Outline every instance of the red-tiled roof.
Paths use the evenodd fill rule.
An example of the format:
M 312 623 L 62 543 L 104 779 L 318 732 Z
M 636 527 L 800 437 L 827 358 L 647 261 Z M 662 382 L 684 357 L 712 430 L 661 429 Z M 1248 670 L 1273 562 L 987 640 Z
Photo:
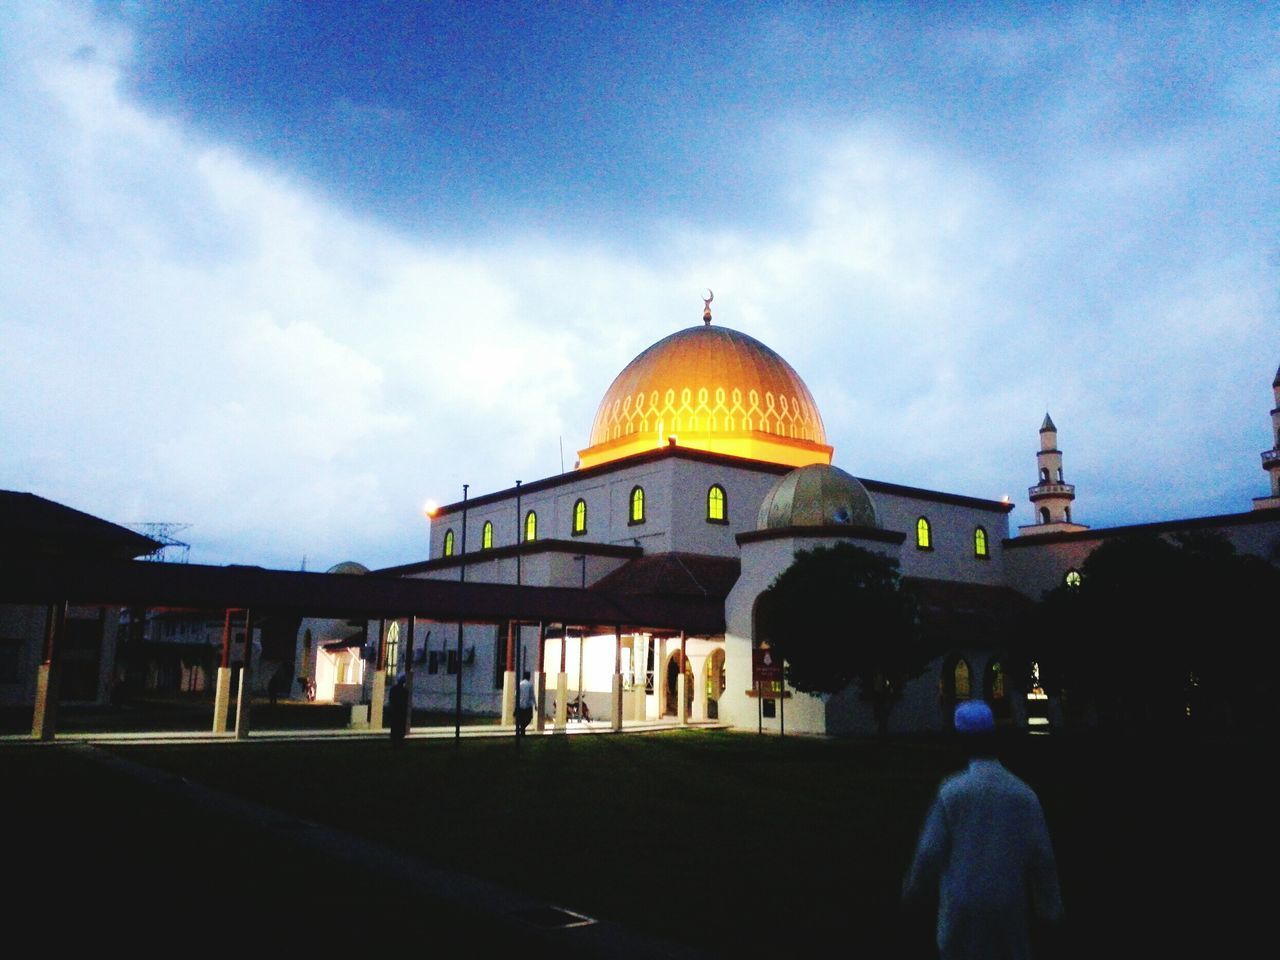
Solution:
M 710 598 L 724 601 L 740 574 L 740 562 L 737 558 L 689 553 L 670 552 L 642 556 L 630 561 L 592 585 L 591 590 L 618 595 L 638 597 L 675 596 Z

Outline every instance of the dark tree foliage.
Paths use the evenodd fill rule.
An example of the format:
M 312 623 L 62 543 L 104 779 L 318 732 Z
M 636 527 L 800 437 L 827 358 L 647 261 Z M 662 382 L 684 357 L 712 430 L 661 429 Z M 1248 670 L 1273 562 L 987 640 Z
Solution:
M 1062 585 L 1045 595 L 1028 628 L 1029 656 L 1039 662 L 1041 681 L 1050 695 L 1059 694 L 1075 714 L 1088 707 L 1103 724 L 1186 724 L 1231 725 L 1245 723 L 1274 697 L 1276 678 L 1275 605 L 1280 593 L 1280 569 L 1257 556 L 1237 554 L 1232 543 L 1214 533 L 1184 533 L 1167 539 L 1153 535 L 1110 540 L 1098 547 L 1082 565 L 1080 587 Z
M 791 566 L 776 578 L 762 596 L 758 612 L 760 633 L 785 660 L 787 681 L 797 690 L 813 693 L 836 693 L 855 683 L 861 696 L 872 703 L 880 732 L 886 734 L 889 713 L 907 681 L 922 674 L 931 657 L 924 644 L 915 600 L 902 590 L 897 561 L 845 542 L 832 546 L 798 551 Z

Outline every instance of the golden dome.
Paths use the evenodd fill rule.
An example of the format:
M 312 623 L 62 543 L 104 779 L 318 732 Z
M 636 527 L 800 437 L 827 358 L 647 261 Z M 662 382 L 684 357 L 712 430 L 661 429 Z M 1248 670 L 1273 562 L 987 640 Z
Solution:
M 580 467 L 589 467 L 658 448 L 668 444 L 792 466 L 831 462 L 832 448 L 827 445 L 821 416 L 810 392 L 793 368 L 773 350 L 750 336 L 728 328 L 706 324 L 678 331 L 642 351 L 614 380 L 598 408 L 587 449 L 580 451 Z

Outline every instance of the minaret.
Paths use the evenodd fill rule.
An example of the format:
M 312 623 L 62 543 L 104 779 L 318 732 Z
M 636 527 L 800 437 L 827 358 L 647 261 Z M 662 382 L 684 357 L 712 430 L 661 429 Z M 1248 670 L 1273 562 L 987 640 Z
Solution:
M 1265 509 L 1280 508 L 1280 368 L 1272 384 L 1275 406 L 1271 411 L 1273 447 L 1261 453 L 1262 468 L 1270 475 L 1271 492 L 1270 497 L 1254 498 L 1254 509 Z
M 1085 525 L 1075 523 L 1072 518 L 1072 503 L 1075 497 L 1073 485 L 1064 482 L 1061 451 L 1057 447 L 1057 429 L 1047 412 L 1040 430 L 1040 449 L 1037 454 L 1038 483 L 1028 489 L 1036 519 L 1035 524 L 1019 527 L 1020 535 L 1027 535 L 1075 531 L 1087 529 Z

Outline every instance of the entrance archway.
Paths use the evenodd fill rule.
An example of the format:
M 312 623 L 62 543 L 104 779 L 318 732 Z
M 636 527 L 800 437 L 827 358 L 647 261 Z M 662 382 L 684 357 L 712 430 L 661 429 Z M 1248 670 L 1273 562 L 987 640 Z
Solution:
M 716 649 L 708 656 L 704 670 L 706 694 L 706 719 L 711 720 L 718 719 L 718 702 L 726 686 L 725 669 L 725 652 L 721 649 Z
M 686 711 L 691 712 L 694 688 L 694 679 L 691 665 L 688 659 L 679 650 L 675 650 L 668 658 L 666 668 L 665 701 L 663 705 L 663 716 L 677 716 L 678 679 L 683 669 L 685 679 Z

